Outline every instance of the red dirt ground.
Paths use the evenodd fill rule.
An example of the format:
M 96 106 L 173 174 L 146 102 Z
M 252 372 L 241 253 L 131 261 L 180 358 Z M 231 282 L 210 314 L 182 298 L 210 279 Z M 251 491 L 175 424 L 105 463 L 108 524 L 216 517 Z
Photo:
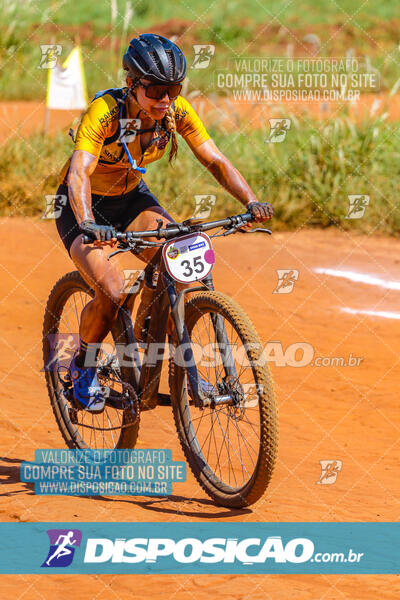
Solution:
M 363 357 L 360 367 L 272 367 L 279 407 L 280 439 L 278 465 L 265 497 L 250 509 L 233 511 L 212 505 L 189 472 L 187 483 L 174 484 L 174 496 L 165 499 L 140 497 L 107 498 L 51 497 L 34 495 L 30 484 L 21 483 L 19 476 L 20 461 L 33 460 L 35 448 L 64 448 L 51 411 L 41 368 L 41 330 L 44 307 L 52 284 L 73 266 L 59 240 L 54 224 L 37 220 L 2 218 L 0 292 L 0 372 L 3 394 L 0 411 L 2 492 L 0 498 L 0 519 L 4 521 L 278 521 L 394 521 L 398 519 L 400 486 L 398 475 L 399 440 L 397 384 L 399 380 L 400 335 L 398 321 L 339 312 L 341 307 L 397 311 L 398 292 L 316 274 L 314 268 L 325 267 L 358 271 L 390 280 L 400 280 L 398 240 L 355 236 L 332 229 L 274 234 L 271 238 L 238 236 L 215 241 L 217 260 L 214 272 L 216 287 L 236 299 L 250 315 L 263 341 L 280 340 L 284 348 L 295 342 L 310 342 L 319 356 Z M 209 598 L 212 593 L 222 598 L 284 598 L 288 600 L 338 600 L 392 600 L 400 595 L 400 582 L 397 576 L 185 576 L 181 575 L 145 576 L 36 576 L 3 576 L 0 598 L 13 598 L 25 591 L 25 598 L 42 600 L 70 594 L 84 600 L 147 598 L 187 600 Z M 143 415 L 138 447 L 172 448 L 174 460 L 183 460 L 174 428 L 170 407 L 160 407 Z M 343 460 L 343 469 L 334 485 L 315 485 L 320 475 L 320 459 Z M 277 281 L 276 269 L 299 269 L 299 278 L 291 294 L 272 294 Z

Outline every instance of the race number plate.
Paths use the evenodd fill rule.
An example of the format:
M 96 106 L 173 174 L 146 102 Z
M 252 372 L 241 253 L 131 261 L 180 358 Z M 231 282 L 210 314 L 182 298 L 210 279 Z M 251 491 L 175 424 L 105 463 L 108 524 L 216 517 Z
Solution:
M 196 233 L 174 239 L 165 244 L 163 250 L 163 257 L 168 272 L 172 278 L 181 283 L 190 283 L 205 278 L 211 271 L 215 261 L 215 257 L 210 238 L 205 233 Z

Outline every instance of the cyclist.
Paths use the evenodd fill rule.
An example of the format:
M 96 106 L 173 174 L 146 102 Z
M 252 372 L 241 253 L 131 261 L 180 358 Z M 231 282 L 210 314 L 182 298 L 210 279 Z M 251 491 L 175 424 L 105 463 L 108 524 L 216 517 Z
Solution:
M 177 156 L 177 132 L 183 137 L 199 162 L 207 168 L 217 181 L 247 208 L 259 223 L 272 217 L 272 205 L 260 203 L 240 173 L 218 149 L 190 104 L 180 94 L 186 73 L 186 62 L 183 52 L 167 38 L 153 34 L 143 34 L 131 40 L 123 59 L 127 86 L 98 92 L 83 115 L 76 135 L 74 152 L 63 168 L 57 195 L 67 197 L 67 202 L 56 221 L 58 232 L 71 258 L 83 277 L 95 291 L 95 296 L 82 310 L 80 326 L 80 347 L 72 359 L 70 370 L 76 400 L 87 410 L 95 413 L 103 410 L 105 402 L 94 366 L 86 366 L 85 360 L 88 354 L 95 356 L 100 343 L 109 332 L 125 297 L 123 274 L 116 264 L 109 261 L 103 246 L 115 243 L 115 231 L 141 231 L 157 228 L 157 220 L 162 219 L 163 226 L 173 220 L 150 191 L 142 177 L 144 166 L 161 158 L 170 142 L 169 161 Z M 135 334 L 140 340 L 144 310 L 152 302 L 153 290 L 145 284 L 135 326 Z M 148 264 L 155 252 L 152 247 L 141 252 L 140 258 Z M 82 233 L 93 238 L 94 244 L 83 245 Z

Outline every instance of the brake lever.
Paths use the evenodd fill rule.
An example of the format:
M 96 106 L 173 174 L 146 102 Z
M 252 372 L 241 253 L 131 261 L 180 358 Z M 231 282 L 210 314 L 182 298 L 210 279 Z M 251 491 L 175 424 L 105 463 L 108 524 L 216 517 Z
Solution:
M 117 250 L 108 255 L 108 259 L 109 259 L 114 256 L 120 253 L 122 253 L 126 252 L 131 251 L 131 249 L 128 245 L 128 247 L 121 248 L 123 247 L 121 247 Z
M 239 230 L 237 226 L 234 226 L 230 228 L 223 233 L 222 236 L 226 236 Z M 240 227 L 242 226 L 241 224 Z
M 238 229 L 239 232 L 246 234 L 256 233 L 259 232 L 266 233 L 270 235 L 272 235 L 272 231 L 268 229 L 262 228 L 256 228 L 254 229 L 250 229 L 246 230 L 242 229 Z
M 255 233 L 259 232 L 266 233 L 269 235 L 272 235 L 272 231 L 268 229 L 261 228 L 249 229 L 250 228 L 243 229 L 245 223 L 241 223 L 233 226 L 226 230 L 226 232 L 222 234 L 224 236 L 229 235 L 232 233 L 239 232 L 244 234 Z
M 123 241 L 119 243 L 117 247 L 118 249 L 115 251 L 109 254 L 108 259 L 120 253 L 129 252 L 135 252 L 136 247 L 137 245 L 137 241 L 135 240 L 130 240 L 128 241 Z
M 157 227 L 156 229 L 158 233 L 158 237 L 161 229 L 162 229 L 163 225 L 163 220 L 161 219 L 157 219 Z

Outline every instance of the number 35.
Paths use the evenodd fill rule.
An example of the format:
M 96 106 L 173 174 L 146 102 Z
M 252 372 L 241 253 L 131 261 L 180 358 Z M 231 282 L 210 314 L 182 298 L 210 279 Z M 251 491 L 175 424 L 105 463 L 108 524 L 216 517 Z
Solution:
M 193 274 L 193 270 L 197 273 L 201 274 L 204 270 L 204 264 L 202 261 L 202 256 L 198 256 L 193 258 L 193 264 L 194 270 L 192 267 L 189 260 L 183 260 L 180 265 L 186 269 L 182 272 L 185 277 L 189 277 Z

